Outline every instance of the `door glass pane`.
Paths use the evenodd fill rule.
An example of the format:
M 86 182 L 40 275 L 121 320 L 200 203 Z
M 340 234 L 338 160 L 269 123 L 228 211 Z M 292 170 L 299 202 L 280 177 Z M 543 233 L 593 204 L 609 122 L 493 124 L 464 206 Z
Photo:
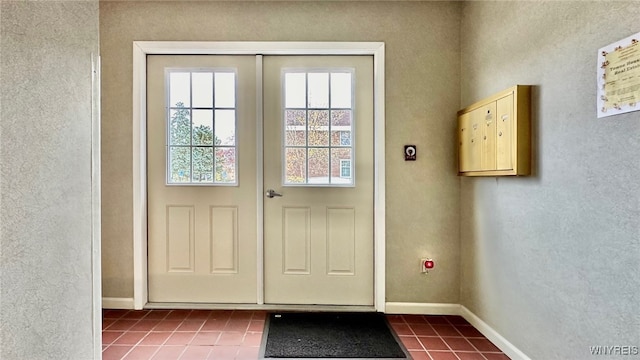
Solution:
M 306 130 L 306 111 L 302 110 L 285 110 L 285 146 L 305 146 L 306 144 L 307 131 Z
M 331 115 L 331 123 L 332 127 L 341 127 L 339 126 L 347 127 L 351 128 L 351 111 L 349 110 L 332 110 Z
M 352 74 L 350 73 L 331 73 L 331 108 L 352 108 L 352 88 L 351 84 Z
M 329 148 L 310 148 L 308 151 L 308 183 L 313 184 L 325 184 L 329 183 Z
M 236 74 L 234 70 L 198 69 L 191 70 L 168 70 L 168 100 L 170 104 L 167 115 L 167 135 L 168 139 L 167 164 L 167 184 L 187 185 L 192 184 L 228 184 L 237 185 L 236 126 Z
M 235 166 L 236 162 L 236 149 L 233 147 L 218 147 L 215 151 L 215 178 L 216 182 L 221 183 L 234 183 L 236 180 Z
M 307 152 L 306 148 L 285 148 L 285 184 L 303 184 L 307 183 Z
M 335 148 L 331 150 L 331 161 L 332 165 L 331 170 L 331 182 L 337 184 L 341 183 L 344 184 L 348 184 L 352 182 L 352 153 L 351 148 Z
M 351 126 L 351 110 L 333 110 L 331 113 L 331 146 L 351 146 L 352 127 Z
M 284 170 L 283 185 L 307 185 L 314 186 L 325 185 L 350 186 L 354 184 L 352 175 L 353 163 L 352 155 L 354 146 L 352 113 L 353 69 L 342 68 L 334 72 L 330 69 L 304 72 L 300 69 L 285 71 L 283 79 L 284 93 L 283 144 L 284 148 L 283 157 Z
M 351 137 L 352 135 L 350 130 L 332 130 L 331 135 L 331 145 L 334 146 L 350 146 L 351 142 Z
M 190 107 L 190 96 L 191 96 L 190 92 L 191 72 L 171 72 L 169 76 L 169 107 Z
M 236 110 L 215 110 L 215 145 L 235 145 L 236 118 L 235 113 L 236 115 Z
M 309 124 L 308 129 L 309 133 L 308 136 L 308 140 L 309 146 L 324 146 L 329 145 L 329 111 L 323 110 L 309 110 L 308 115 L 308 122 Z
M 215 106 L 218 108 L 235 108 L 235 73 L 230 72 L 222 73 L 219 72 L 215 74 Z
M 286 73 L 285 76 L 285 108 L 305 108 L 306 100 L 306 73 Z
M 308 73 L 308 108 L 328 108 L 329 102 L 329 73 Z
M 192 75 L 192 93 L 193 107 L 211 108 L 213 104 L 213 72 L 193 72 Z
M 174 147 L 170 147 L 169 156 L 170 161 L 169 162 L 170 171 L 169 172 L 170 182 L 175 183 L 189 183 L 191 179 L 191 160 L 190 147 Z
M 213 131 L 212 127 L 213 119 L 213 110 L 193 110 L 192 135 L 193 139 L 192 140 L 192 145 L 213 145 Z
M 213 147 L 193 147 L 192 150 L 193 174 L 192 181 L 195 183 L 213 183 Z

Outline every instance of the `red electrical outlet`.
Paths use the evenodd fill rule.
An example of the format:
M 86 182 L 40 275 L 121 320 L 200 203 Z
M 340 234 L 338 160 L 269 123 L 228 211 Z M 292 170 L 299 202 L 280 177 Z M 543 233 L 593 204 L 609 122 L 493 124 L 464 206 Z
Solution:
M 421 258 L 421 272 L 424 273 L 429 273 L 427 272 L 435 267 L 435 262 L 431 259 L 427 258 L 423 258 L 422 260 Z

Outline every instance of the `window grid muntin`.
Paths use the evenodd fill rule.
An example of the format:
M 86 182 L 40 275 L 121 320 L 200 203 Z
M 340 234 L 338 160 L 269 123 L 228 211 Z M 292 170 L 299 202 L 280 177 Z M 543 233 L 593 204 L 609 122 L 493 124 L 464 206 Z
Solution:
M 173 110 L 186 109 L 189 113 L 189 144 L 177 145 L 171 144 L 171 139 L 170 126 L 165 126 L 166 132 L 166 160 L 165 164 L 166 172 L 166 185 L 177 186 L 237 186 L 239 182 L 238 177 L 238 150 L 237 146 L 238 142 L 237 135 L 238 126 L 237 91 L 238 77 L 236 68 L 165 68 L 165 81 L 166 103 L 170 105 L 166 107 L 167 124 L 171 123 L 171 113 Z M 212 116 L 211 129 L 212 133 L 212 145 L 194 145 L 193 140 L 193 110 L 212 110 Z M 234 137 L 233 145 L 215 145 L 215 138 L 216 110 L 234 110 Z M 193 73 L 212 73 L 212 107 L 193 107 Z M 194 154 L 194 148 L 211 148 L 213 155 L 212 182 L 193 182 Z M 182 107 L 172 106 L 171 102 L 171 83 L 170 79 L 171 73 L 189 73 L 189 107 Z M 218 73 L 234 73 L 234 79 L 233 87 L 234 95 L 234 107 L 216 106 L 216 94 L 215 75 Z M 171 148 L 188 148 L 190 155 L 189 177 L 190 181 L 186 182 L 172 182 L 172 165 Z M 217 162 L 216 153 L 216 149 L 234 149 L 234 161 L 233 165 L 234 173 L 234 182 L 216 182 L 216 166 Z
M 355 87 L 355 68 L 321 68 L 317 69 L 309 68 L 304 69 L 283 69 L 282 76 L 283 129 L 282 154 L 282 162 L 283 166 L 282 181 L 282 186 L 336 186 L 351 187 L 355 186 L 355 179 L 353 166 L 351 169 L 350 183 L 336 183 L 332 182 L 332 149 L 350 149 L 350 162 L 355 161 L 355 140 L 354 136 L 355 130 L 355 95 L 354 91 Z M 313 183 L 309 182 L 309 150 L 316 148 L 324 148 L 328 149 L 328 166 L 329 174 L 327 183 Z M 339 107 L 332 107 L 332 98 L 331 81 L 333 73 L 349 73 L 351 76 L 351 108 Z M 316 145 L 309 145 L 309 111 L 328 111 L 328 122 L 327 129 L 329 136 L 328 145 L 324 146 Z M 310 73 L 328 73 L 328 103 L 326 108 L 314 107 L 309 107 L 309 83 L 308 78 Z M 286 107 L 286 74 L 291 74 L 294 73 L 305 73 L 305 107 Z M 332 122 L 332 111 L 350 111 L 350 145 L 332 145 L 331 140 Z M 301 183 L 297 183 L 287 182 L 287 166 L 286 149 L 305 149 L 306 154 L 305 163 L 305 182 Z M 286 113 L 288 110 L 305 112 L 305 145 L 287 145 L 286 141 L 287 137 L 287 130 L 291 127 L 287 124 Z M 341 178 L 340 173 L 336 178 Z

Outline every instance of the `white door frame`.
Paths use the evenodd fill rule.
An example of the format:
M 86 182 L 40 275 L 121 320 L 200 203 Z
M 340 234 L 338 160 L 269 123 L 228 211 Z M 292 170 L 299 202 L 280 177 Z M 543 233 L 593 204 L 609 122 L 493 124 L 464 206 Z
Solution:
M 146 56 L 154 54 L 177 55 L 207 54 L 212 55 L 257 55 L 256 75 L 258 96 L 256 100 L 257 112 L 256 121 L 258 146 L 257 151 L 261 156 L 262 146 L 262 76 L 261 55 L 372 55 L 374 60 L 374 183 L 374 308 L 380 312 L 385 312 L 385 143 L 385 46 L 383 42 L 201 42 L 133 41 L 133 215 L 134 309 L 142 309 L 148 301 L 147 246 L 146 115 Z M 257 172 L 258 224 L 258 236 L 256 240 L 258 264 L 257 306 L 264 304 L 263 249 L 263 226 L 262 222 L 263 190 L 263 176 L 262 161 L 258 161 Z

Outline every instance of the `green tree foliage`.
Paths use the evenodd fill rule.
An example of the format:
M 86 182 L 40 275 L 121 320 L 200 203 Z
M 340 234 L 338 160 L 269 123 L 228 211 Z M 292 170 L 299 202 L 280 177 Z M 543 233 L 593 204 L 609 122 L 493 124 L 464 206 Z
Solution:
M 229 147 L 215 147 L 222 143 L 213 133 L 212 126 L 200 125 L 192 128 L 189 109 L 185 108 L 183 102 L 178 102 L 172 114 L 169 122 L 170 140 L 170 182 L 175 183 L 202 182 L 209 183 L 214 182 L 214 162 L 215 164 L 215 182 L 226 183 L 235 181 L 235 148 Z

